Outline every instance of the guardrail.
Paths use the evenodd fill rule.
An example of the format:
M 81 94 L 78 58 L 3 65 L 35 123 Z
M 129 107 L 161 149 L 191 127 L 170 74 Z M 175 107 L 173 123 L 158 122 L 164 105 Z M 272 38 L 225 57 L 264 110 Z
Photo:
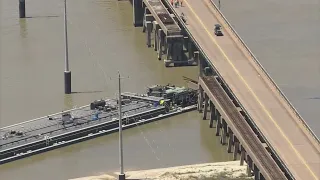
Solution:
M 260 63 L 255 56 L 248 47 L 245 43 L 232 26 L 229 22 L 221 12 L 212 0 L 210 0 L 210 1 L 213 5 L 215 9 L 226 23 L 227 24 L 229 28 L 238 39 L 239 41 L 242 45 L 247 50 L 249 54 L 254 60 L 254 61 L 261 69 L 272 83 L 274 87 L 276 87 L 277 90 L 283 98 L 289 105 L 289 106 L 293 111 L 299 119 L 309 132 L 313 138 L 317 141 L 318 144 L 320 144 L 320 140 L 319 139 L 312 130 L 303 119 L 285 95 L 264 68 Z
M 261 131 L 257 126 L 247 111 L 240 102 L 236 95 L 234 94 L 229 86 L 224 79 L 215 66 L 211 61 L 208 61 L 210 65 L 219 77 L 223 83 L 227 88 L 236 101 L 240 106 L 247 116 L 249 120 L 254 126 L 263 138 L 268 146 L 271 150 L 274 155 L 277 159 L 282 165 L 282 166 L 288 174 L 292 180 L 296 180 L 295 179 L 290 171 L 286 165 L 279 156 L 275 150 L 271 145 L 267 138 L 263 135 Z M 169 7 L 180 23 L 179 25 L 181 25 L 184 29 L 190 38 L 191 38 L 195 45 L 204 57 L 205 59 L 209 60 L 209 58 L 202 49 L 201 47 L 192 34 L 188 29 L 185 23 L 183 23 L 183 21 L 180 16 L 174 9 L 172 5 L 167 1 L 169 0 L 163 0 L 165 1 L 167 6 Z

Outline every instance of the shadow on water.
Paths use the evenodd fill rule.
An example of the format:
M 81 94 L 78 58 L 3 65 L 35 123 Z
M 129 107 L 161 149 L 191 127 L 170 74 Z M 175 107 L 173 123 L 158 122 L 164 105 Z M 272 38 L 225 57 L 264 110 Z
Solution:
M 25 17 L 26 19 L 37 18 L 50 18 L 61 17 L 57 15 L 49 15 L 47 16 L 29 16 Z
M 313 100 L 320 100 L 320 97 L 310 97 L 312 98 L 308 98 L 306 99 Z
M 104 91 L 73 91 L 75 92 L 71 92 L 71 94 L 85 94 L 96 93 L 100 93 Z

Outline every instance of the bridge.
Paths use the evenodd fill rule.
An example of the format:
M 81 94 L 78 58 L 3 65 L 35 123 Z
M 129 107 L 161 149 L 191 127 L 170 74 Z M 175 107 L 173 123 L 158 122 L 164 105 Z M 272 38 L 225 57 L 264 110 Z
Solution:
M 158 53 L 159 61 L 163 54 L 171 58 L 169 63 L 190 64 L 197 64 L 199 68 L 199 100 L 198 110 L 203 113 L 203 119 L 209 119 L 209 126 L 216 129 L 216 135 L 221 137 L 221 144 L 227 144 L 227 151 L 234 153 L 234 160 L 240 153 L 240 162 L 246 161 L 249 176 L 254 175 L 255 179 L 285 179 L 318 180 L 320 176 L 320 144 L 319 140 L 265 70 L 217 7 L 211 0 L 184 0 L 182 7 L 173 7 L 168 0 L 133 0 L 134 12 L 134 25 L 148 28 L 147 21 L 153 21 L 153 26 L 147 30 L 147 44 L 151 48 L 151 32 L 155 32 L 154 39 L 154 48 Z M 160 6 L 168 14 L 164 17 L 171 17 L 180 28 L 179 41 L 170 41 L 170 35 L 163 33 L 159 36 L 158 32 L 166 32 L 159 15 L 156 11 Z M 221 24 L 224 36 L 214 36 L 214 24 Z M 149 4 L 155 1 L 160 2 L 158 8 Z M 175 51 L 168 51 L 170 45 L 177 47 Z M 183 21 L 180 16 L 183 12 L 188 22 Z M 164 63 L 167 67 L 169 62 L 167 57 Z M 210 111 L 210 117 L 206 116 Z

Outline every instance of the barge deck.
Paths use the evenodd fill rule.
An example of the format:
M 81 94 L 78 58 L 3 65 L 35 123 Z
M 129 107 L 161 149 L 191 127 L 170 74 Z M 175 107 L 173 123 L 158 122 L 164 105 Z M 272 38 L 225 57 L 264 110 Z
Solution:
M 36 119 L 27 121 L 9 126 L 0 128 L 0 164 L 6 163 L 33 155 L 86 140 L 118 131 L 119 125 L 118 100 L 113 99 L 95 101 L 89 105 L 62 112 Z M 172 86 L 156 86 L 149 88 L 149 94 L 145 95 L 130 93 L 122 93 L 122 113 L 123 129 L 126 129 L 175 115 L 192 110 L 196 109 L 197 94 L 196 90 L 185 88 L 179 88 Z

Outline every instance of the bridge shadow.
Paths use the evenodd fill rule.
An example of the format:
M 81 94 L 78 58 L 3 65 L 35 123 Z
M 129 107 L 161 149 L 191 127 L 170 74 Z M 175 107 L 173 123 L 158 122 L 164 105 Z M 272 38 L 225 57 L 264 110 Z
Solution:
M 75 94 L 83 94 L 96 93 L 100 93 L 104 91 L 75 91 L 70 93 Z
M 57 15 L 49 15 L 47 16 L 29 16 L 25 17 L 26 19 L 37 18 L 52 18 L 61 17 Z
M 306 99 L 315 100 L 320 100 L 320 97 L 311 97 L 309 98 Z

